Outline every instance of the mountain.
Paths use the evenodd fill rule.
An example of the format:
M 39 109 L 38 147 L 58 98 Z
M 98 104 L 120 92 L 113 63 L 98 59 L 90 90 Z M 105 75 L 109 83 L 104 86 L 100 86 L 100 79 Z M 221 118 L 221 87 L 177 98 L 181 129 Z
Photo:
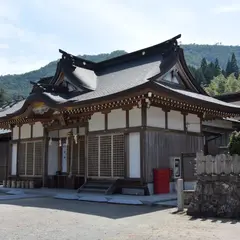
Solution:
M 199 67 L 201 60 L 205 57 L 207 61 L 212 61 L 214 62 L 217 57 L 220 65 L 224 70 L 228 60 L 233 52 L 234 52 L 239 63 L 240 61 L 240 46 L 235 46 L 213 45 L 205 45 L 189 44 L 187 45 L 182 45 L 187 63 L 187 64 L 195 67 Z M 0 88 L 2 88 L 7 92 L 9 96 L 16 95 L 21 95 L 26 96 L 29 92 L 31 88 L 30 81 L 36 81 L 43 77 L 52 76 L 55 72 L 57 61 L 53 61 L 47 65 L 37 70 L 22 74 L 0 76 Z M 106 53 L 95 55 L 82 55 L 79 57 L 92 61 L 97 62 L 125 54 L 127 53 L 123 50 L 118 50 L 111 53 Z

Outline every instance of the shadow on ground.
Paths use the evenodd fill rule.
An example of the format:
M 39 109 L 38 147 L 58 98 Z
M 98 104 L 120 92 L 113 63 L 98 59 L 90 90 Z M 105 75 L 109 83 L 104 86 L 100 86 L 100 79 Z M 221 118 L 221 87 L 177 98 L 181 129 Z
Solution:
M 219 218 L 207 217 L 209 218 L 203 217 L 196 217 L 188 216 L 186 211 L 173 211 L 172 214 L 182 215 L 187 216 L 189 217 L 189 221 L 194 221 L 198 220 L 203 221 L 208 221 L 214 223 L 228 223 L 235 224 L 240 223 L 240 219 L 235 219 L 223 218 Z
M 139 206 L 133 205 L 125 205 L 104 203 L 90 202 L 79 201 L 73 200 L 67 200 L 48 198 L 33 198 L 29 199 L 23 199 L 0 201 L 0 205 L 9 205 L 25 207 L 42 208 L 54 210 L 65 211 L 73 212 L 81 214 L 86 214 L 99 216 L 112 219 L 118 219 L 130 217 L 139 215 L 146 214 L 167 209 L 169 207 L 153 206 L 147 206 L 143 205 Z

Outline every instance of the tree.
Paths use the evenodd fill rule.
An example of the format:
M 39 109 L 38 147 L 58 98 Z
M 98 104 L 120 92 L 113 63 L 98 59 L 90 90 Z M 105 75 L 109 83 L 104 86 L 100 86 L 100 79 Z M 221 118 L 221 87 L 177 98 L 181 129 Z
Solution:
M 211 62 L 208 64 L 207 65 L 205 71 L 203 71 L 204 76 L 206 80 L 207 84 L 210 84 L 211 80 L 214 78 L 215 74 L 215 67 L 213 63 Z
M 225 77 L 228 77 L 232 72 L 232 66 L 230 61 L 229 59 L 226 66 Z
M 6 93 L 5 92 L 1 87 L 0 92 L 0 106 L 2 106 L 6 100 Z
M 206 78 L 205 77 L 201 68 L 200 68 L 196 70 L 195 74 L 195 78 L 199 84 L 203 84 L 203 85 L 207 84 Z
M 201 67 L 200 67 L 202 70 L 205 75 L 206 68 L 207 70 L 207 64 L 208 66 L 206 59 L 207 58 L 203 58 L 201 62 Z
M 236 79 L 234 74 L 231 74 L 227 79 L 225 88 L 225 92 L 228 93 L 236 92 L 240 91 L 240 79 Z
M 221 74 L 213 79 L 211 82 L 205 89 L 209 95 L 213 96 L 216 95 L 220 95 L 225 93 L 229 93 L 236 92 L 240 91 L 240 79 L 236 79 L 233 73 L 227 78 L 223 77 L 225 76 Z
M 218 59 L 217 58 L 215 59 L 214 68 L 215 68 L 214 75 L 215 77 L 221 74 L 221 70 Z
M 234 73 L 234 75 L 237 79 L 239 76 L 239 69 L 236 58 L 235 54 L 233 52 L 231 60 L 231 70 L 232 72 L 230 73 Z
M 230 139 L 228 147 L 230 155 L 234 155 L 235 154 L 240 155 L 240 132 L 235 131 L 230 135 Z

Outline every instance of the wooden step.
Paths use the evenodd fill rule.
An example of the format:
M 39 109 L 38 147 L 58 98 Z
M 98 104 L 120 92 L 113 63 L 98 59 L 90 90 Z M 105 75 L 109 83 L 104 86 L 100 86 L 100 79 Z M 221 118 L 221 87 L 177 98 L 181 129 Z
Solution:
M 115 181 L 109 180 L 88 180 L 86 183 L 81 186 L 78 190 L 78 192 L 92 192 L 109 194 L 108 190 L 111 189 Z
M 93 188 L 83 188 L 83 190 L 82 188 L 80 192 L 88 192 L 97 193 L 101 193 L 105 194 L 106 190 L 105 189 Z

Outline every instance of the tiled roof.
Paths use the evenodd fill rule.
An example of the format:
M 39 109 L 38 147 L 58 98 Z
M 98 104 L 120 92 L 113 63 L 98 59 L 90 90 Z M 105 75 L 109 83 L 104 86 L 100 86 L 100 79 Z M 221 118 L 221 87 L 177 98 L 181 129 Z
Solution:
M 3 117 L 7 115 L 7 114 L 11 114 L 19 110 L 23 105 L 25 101 L 26 100 L 22 100 L 18 102 L 14 104 L 15 103 L 11 104 L 10 104 L 4 108 L 0 108 L 0 117 Z
M 147 82 L 149 78 L 160 72 L 160 68 L 159 67 L 161 62 L 160 57 L 152 62 L 139 62 L 135 64 L 137 65 L 132 65 L 126 64 L 126 66 L 122 65 L 121 69 L 117 68 L 113 69 L 111 72 L 103 74 L 97 77 L 97 86 L 96 90 L 74 97 L 68 100 L 80 101 L 89 100 L 91 99 L 103 97 L 123 91 L 137 86 Z
M 204 101 L 208 103 L 213 103 L 222 106 L 228 107 L 235 108 L 240 110 L 240 105 L 237 105 L 225 102 L 214 98 L 209 96 L 203 95 L 201 94 L 188 91 L 179 89 L 174 89 L 172 88 L 159 83 L 156 83 L 159 85 L 164 88 L 169 89 L 171 91 L 176 92 L 182 95 L 190 97 L 196 99 L 200 101 Z

